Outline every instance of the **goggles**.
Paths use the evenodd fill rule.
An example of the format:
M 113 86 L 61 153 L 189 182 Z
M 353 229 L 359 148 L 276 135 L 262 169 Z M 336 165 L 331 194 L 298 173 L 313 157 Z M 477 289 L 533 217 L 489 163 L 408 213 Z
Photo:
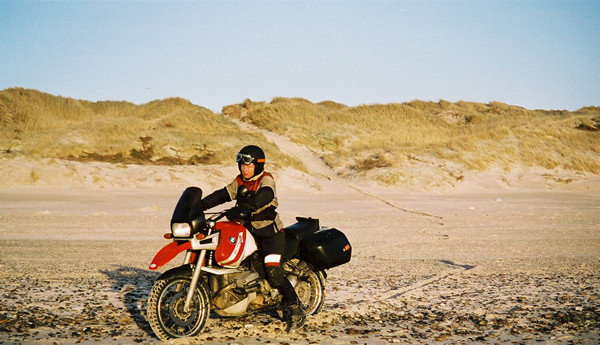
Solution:
M 236 162 L 239 163 L 241 162 L 242 163 L 246 165 L 247 165 L 253 162 L 253 157 L 252 156 L 248 154 L 244 154 L 238 153 L 236 157 Z
M 239 163 L 241 162 L 242 163 L 246 165 L 247 165 L 253 162 L 254 158 L 249 154 L 244 154 L 238 153 L 236 157 L 236 162 Z M 265 159 L 257 159 L 256 162 L 259 163 L 264 163 L 265 161 Z

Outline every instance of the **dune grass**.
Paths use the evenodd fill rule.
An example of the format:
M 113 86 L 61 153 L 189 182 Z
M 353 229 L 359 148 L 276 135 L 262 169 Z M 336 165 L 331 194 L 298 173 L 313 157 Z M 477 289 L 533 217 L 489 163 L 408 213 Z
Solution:
M 275 164 L 303 169 L 302 162 L 282 153 L 279 149 L 260 134 L 242 131 L 235 123 L 223 116 L 179 98 L 171 98 L 138 105 L 127 102 L 92 102 L 55 96 L 34 90 L 14 88 L 0 91 L 0 150 L 5 155 L 20 155 L 38 158 L 52 158 L 121 163 L 154 164 L 216 164 L 233 162 L 234 156 L 246 144 L 257 144 L 264 148 L 270 159 Z
M 600 174 L 600 107 L 583 108 L 575 112 L 561 111 L 531 110 L 496 102 L 486 104 L 460 101 L 455 103 L 444 101 L 434 102 L 414 101 L 402 104 L 368 105 L 350 107 L 330 101 L 315 103 L 300 98 L 275 98 L 270 103 L 246 101 L 241 104 L 224 108 L 223 113 L 290 137 L 296 142 L 322 152 L 322 157 L 330 166 L 358 172 L 385 167 L 398 167 L 411 160 L 451 161 L 471 170 L 479 171 L 498 166 L 508 170 L 517 165 L 551 169 L 558 168 Z
M 378 180 L 391 183 L 404 173 L 403 169 L 414 163 L 442 166 L 448 161 L 465 169 L 480 171 L 500 167 L 507 171 L 522 166 L 550 169 L 560 168 L 577 172 L 600 174 L 600 107 L 586 107 L 574 112 L 564 111 L 530 110 L 497 102 L 486 104 L 460 101 L 455 103 L 414 101 L 400 104 L 376 104 L 351 107 L 331 101 L 316 103 L 300 98 L 275 98 L 270 102 L 254 102 L 250 100 L 223 108 L 221 115 L 180 98 L 171 98 L 140 105 L 122 101 L 91 102 L 55 96 L 34 90 L 14 88 L 0 91 L 0 155 L 84 160 L 147 164 L 210 164 L 229 163 L 240 147 L 250 143 L 258 144 L 265 149 L 270 161 L 280 166 L 304 170 L 300 157 L 291 157 L 282 153 L 277 146 L 260 134 L 244 131 L 231 121 L 233 117 L 289 137 L 294 141 L 319 153 L 324 161 L 340 174 L 364 174 L 375 171 L 386 171 Z

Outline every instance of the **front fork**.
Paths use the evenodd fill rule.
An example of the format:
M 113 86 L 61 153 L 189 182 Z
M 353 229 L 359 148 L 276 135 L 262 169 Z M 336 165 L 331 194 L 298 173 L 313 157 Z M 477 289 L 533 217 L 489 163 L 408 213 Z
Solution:
M 195 267 L 190 284 L 189 290 L 187 294 L 184 306 L 184 311 L 185 313 L 189 312 L 191 303 L 195 289 L 198 283 L 201 273 L 202 267 L 204 263 L 206 254 L 206 250 L 202 250 L 197 258 Z M 193 252 L 189 251 L 186 254 L 184 263 L 188 264 L 191 259 L 192 253 Z

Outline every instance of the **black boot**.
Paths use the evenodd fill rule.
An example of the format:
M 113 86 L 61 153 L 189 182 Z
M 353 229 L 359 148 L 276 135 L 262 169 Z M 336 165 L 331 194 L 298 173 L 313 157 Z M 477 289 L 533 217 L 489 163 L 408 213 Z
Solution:
M 286 315 L 285 319 L 287 323 L 287 327 L 286 331 L 289 332 L 293 330 L 301 328 L 304 325 L 306 318 L 304 311 L 300 304 L 296 304 L 288 305 L 286 309 Z

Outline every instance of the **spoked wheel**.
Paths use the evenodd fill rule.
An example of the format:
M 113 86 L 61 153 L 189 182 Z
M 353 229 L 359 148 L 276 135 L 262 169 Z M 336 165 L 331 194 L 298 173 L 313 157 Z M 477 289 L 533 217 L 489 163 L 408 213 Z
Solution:
M 164 341 L 175 338 L 195 336 L 200 333 L 206 324 L 210 312 L 208 294 L 205 285 L 200 281 L 195 290 L 190 307 L 188 311 L 184 311 L 184 307 L 191 280 L 191 276 L 189 268 L 181 267 L 167 272 L 156 281 L 149 295 L 147 307 L 147 315 L 149 324 L 158 338 Z
M 307 270 L 304 274 L 300 276 L 296 285 L 295 290 L 300 300 L 306 315 L 310 315 L 318 313 L 323 307 L 325 296 L 325 278 L 322 272 L 323 271 L 315 272 L 311 270 Z

